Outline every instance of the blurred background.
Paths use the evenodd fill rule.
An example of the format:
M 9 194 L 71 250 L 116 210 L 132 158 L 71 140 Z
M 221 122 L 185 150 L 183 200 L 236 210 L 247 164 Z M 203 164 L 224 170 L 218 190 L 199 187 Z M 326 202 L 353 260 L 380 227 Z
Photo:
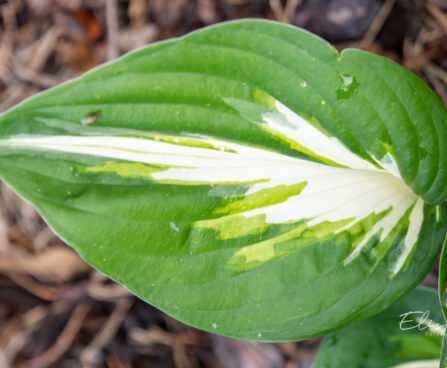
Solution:
M 166 0 L 0 0 L 0 112 L 39 91 L 58 84 L 137 47 L 164 39 L 182 35 L 192 30 L 226 20 L 251 17 L 272 19 L 300 26 L 320 35 L 340 48 L 356 47 L 384 55 L 416 73 L 447 103 L 447 0 Z M 0 188 L 0 368 L 89 367 L 123 368 L 134 367 L 168 367 L 191 368 L 199 367 L 246 368 L 269 367 L 310 368 L 320 340 L 316 339 L 303 342 L 271 344 L 233 340 L 210 334 L 185 326 L 129 294 L 125 288 L 110 281 L 84 263 L 77 255 L 51 232 L 33 209 L 2 184 Z M 423 282 L 436 288 L 437 271 L 436 266 Z

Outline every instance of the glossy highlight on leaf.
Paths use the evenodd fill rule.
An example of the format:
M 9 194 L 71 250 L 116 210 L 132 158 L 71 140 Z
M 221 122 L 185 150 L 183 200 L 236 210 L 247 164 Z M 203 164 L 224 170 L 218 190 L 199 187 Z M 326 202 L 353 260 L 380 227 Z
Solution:
M 187 324 L 228 336 L 265 341 L 296 340 L 326 333 L 381 311 L 412 288 L 425 276 L 438 254 L 446 234 L 447 158 L 447 112 L 437 97 L 414 75 L 384 58 L 357 50 L 345 50 L 341 55 L 325 41 L 300 29 L 269 21 L 245 20 L 225 23 L 194 32 L 186 36 L 139 49 L 66 84 L 35 96 L 0 116 L 0 177 L 39 210 L 49 225 L 89 263 L 148 302 Z

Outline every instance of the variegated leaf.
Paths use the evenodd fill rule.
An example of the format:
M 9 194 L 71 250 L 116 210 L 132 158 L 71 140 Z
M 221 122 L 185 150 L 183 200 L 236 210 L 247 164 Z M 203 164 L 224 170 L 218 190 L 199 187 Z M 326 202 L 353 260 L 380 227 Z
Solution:
M 79 79 L 29 99 L 0 117 L 0 176 L 38 209 L 50 226 L 92 265 L 167 313 L 193 326 L 233 337 L 264 340 L 294 340 L 319 335 L 378 312 L 416 285 L 424 276 L 438 254 L 446 233 L 447 153 L 447 111 L 431 91 L 413 75 L 386 59 L 356 50 L 345 51 L 341 56 L 326 42 L 299 29 L 272 22 L 252 20 L 226 23 L 144 48 L 89 73 Z

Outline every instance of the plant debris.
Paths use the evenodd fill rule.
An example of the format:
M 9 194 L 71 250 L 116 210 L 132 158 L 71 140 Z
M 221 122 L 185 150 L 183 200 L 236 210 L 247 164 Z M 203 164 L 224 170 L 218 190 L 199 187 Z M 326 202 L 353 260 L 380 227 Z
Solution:
M 81 124 L 84 125 L 88 125 L 92 124 L 101 118 L 101 115 L 99 114 L 92 114 L 94 115 L 90 115 L 82 119 L 81 120 Z

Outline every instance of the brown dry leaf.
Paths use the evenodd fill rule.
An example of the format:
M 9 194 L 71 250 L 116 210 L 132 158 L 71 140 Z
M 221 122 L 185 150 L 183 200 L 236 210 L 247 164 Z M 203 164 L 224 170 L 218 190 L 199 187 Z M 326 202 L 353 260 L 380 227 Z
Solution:
M 8 274 L 17 273 L 24 273 L 29 274 L 40 280 L 60 283 L 64 283 L 90 271 L 91 268 L 72 250 L 67 247 L 51 247 L 43 252 L 36 255 L 30 256 L 23 258 L 11 258 L 0 256 L 0 271 Z

